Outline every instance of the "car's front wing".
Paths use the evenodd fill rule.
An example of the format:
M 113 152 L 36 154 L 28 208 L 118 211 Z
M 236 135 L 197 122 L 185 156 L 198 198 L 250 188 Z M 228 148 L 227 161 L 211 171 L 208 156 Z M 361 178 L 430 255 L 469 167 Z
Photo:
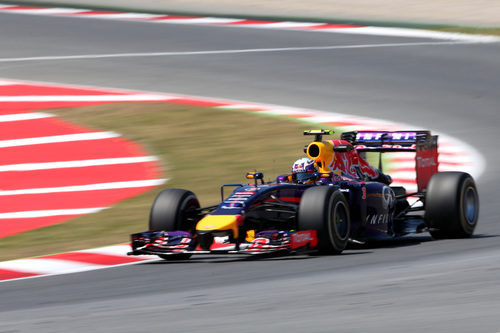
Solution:
M 238 244 L 232 243 L 227 243 L 220 247 L 213 247 L 209 250 L 203 250 L 198 246 L 197 237 L 187 232 L 178 231 L 176 232 L 144 232 L 131 235 L 132 243 L 132 251 L 127 254 L 132 255 L 161 255 L 190 254 L 248 254 L 253 255 L 257 254 L 282 253 L 292 253 L 312 251 L 317 247 L 317 235 L 315 230 L 299 231 L 283 231 L 271 230 L 257 233 L 252 241 Z

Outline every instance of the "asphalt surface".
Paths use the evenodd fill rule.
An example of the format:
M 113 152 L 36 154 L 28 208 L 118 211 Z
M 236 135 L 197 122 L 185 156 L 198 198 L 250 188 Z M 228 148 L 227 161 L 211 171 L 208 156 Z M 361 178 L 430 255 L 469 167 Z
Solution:
M 463 240 L 431 241 L 427 236 L 351 249 L 340 256 L 324 257 L 304 256 L 259 260 L 222 256 L 180 263 L 160 262 L 66 275 L 0 283 L 0 332 L 87 332 L 92 330 L 111 332 L 158 330 L 167 331 L 249 332 L 259 330 L 286 330 L 292 332 L 422 332 L 500 332 L 500 320 L 498 316 L 500 260 L 497 188 L 500 155 L 497 151 L 500 96 L 500 44 L 382 46 L 386 44 L 437 42 L 432 40 L 235 28 L 191 26 L 0 14 L 0 77 L 102 86 L 218 97 L 342 112 L 394 120 L 441 131 L 469 142 L 485 155 L 488 167 L 478 182 L 481 199 L 481 215 L 475 238 Z M 364 48 L 166 56 L 141 56 L 100 59 L 15 61 L 4 59 L 43 56 L 251 49 L 374 44 L 381 46 Z

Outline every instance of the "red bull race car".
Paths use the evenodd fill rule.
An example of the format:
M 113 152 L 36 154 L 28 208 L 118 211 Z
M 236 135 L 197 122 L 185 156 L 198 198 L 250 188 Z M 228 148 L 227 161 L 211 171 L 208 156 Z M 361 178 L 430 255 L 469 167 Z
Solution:
M 280 175 L 272 182 L 264 182 L 262 172 L 247 173 L 248 184 L 225 184 L 221 186 L 221 202 L 217 205 L 202 208 L 194 192 L 181 189 L 166 189 L 159 193 L 151 208 L 148 231 L 130 235 L 132 250 L 129 255 L 156 255 L 168 260 L 184 260 L 195 254 L 249 254 L 318 252 L 322 254 L 339 254 L 350 244 L 401 237 L 409 234 L 427 232 L 435 239 L 468 237 L 472 235 L 478 221 L 479 199 L 474 179 L 466 172 L 438 172 L 438 138 L 427 131 L 359 131 L 343 133 L 340 140 L 323 140 L 323 136 L 334 133 L 326 130 L 304 131 L 315 138 L 304 149 L 307 157 L 296 162 L 290 174 Z M 409 194 L 404 187 L 390 186 L 392 178 L 382 172 L 381 157 L 379 169 L 372 166 L 364 159 L 367 152 L 383 153 L 392 152 L 415 152 L 415 162 L 418 190 Z

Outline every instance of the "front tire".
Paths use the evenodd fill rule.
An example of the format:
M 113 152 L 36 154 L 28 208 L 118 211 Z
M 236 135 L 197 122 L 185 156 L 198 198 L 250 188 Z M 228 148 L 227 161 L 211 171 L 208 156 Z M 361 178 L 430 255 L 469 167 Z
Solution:
M 196 209 L 200 207 L 198 200 L 192 192 L 181 189 L 168 189 L 160 192 L 153 203 L 150 214 L 149 225 L 149 231 L 192 231 L 194 226 L 189 215 Z
M 318 249 L 321 254 L 339 254 L 346 248 L 350 233 L 350 222 L 349 205 L 344 195 L 338 190 L 329 186 L 320 186 L 307 189 L 304 193 L 301 200 L 298 213 L 298 230 L 316 230 L 318 239 Z
M 192 232 L 195 227 L 195 223 L 192 216 L 193 211 L 201 206 L 194 193 L 181 189 L 168 189 L 160 192 L 153 203 L 150 214 L 149 225 L 149 231 L 185 231 Z M 166 260 L 185 260 L 190 258 L 192 254 L 180 253 L 182 254 L 162 255 L 158 256 Z
M 429 181 L 425 198 L 425 219 L 426 223 L 431 229 L 431 236 L 436 239 L 451 238 L 466 238 L 472 235 L 477 224 L 479 212 L 479 198 L 476 186 L 473 177 L 467 173 L 461 172 L 440 172 L 433 175 Z

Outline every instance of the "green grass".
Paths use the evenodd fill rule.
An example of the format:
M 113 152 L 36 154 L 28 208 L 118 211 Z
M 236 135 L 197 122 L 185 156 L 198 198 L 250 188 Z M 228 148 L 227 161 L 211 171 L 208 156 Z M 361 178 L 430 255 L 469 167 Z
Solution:
M 258 116 L 250 112 L 236 111 L 158 103 L 134 103 L 129 104 L 111 104 L 71 109 L 63 109 L 50 111 L 67 120 L 96 129 L 116 131 L 126 138 L 139 143 L 151 154 L 159 157 L 165 172 L 164 177 L 170 179 L 165 185 L 152 191 L 120 203 L 102 212 L 71 219 L 64 223 L 4 238 L 0 242 L 0 260 L 37 256 L 127 242 L 129 234 L 146 230 L 150 207 L 157 193 L 164 188 L 186 188 L 197 194 L 203 206 L 218 203 L 220 199 L 220 184 L 245 182 L 245 172 L 255 170 L 264 172 L 265 180 L 271 180 L 279 174 L 288 173 L 294 160 L 304 156 L 303 148 L 311 139 L 302 135 L 302 130 L 319 127 L 291 119 Z

